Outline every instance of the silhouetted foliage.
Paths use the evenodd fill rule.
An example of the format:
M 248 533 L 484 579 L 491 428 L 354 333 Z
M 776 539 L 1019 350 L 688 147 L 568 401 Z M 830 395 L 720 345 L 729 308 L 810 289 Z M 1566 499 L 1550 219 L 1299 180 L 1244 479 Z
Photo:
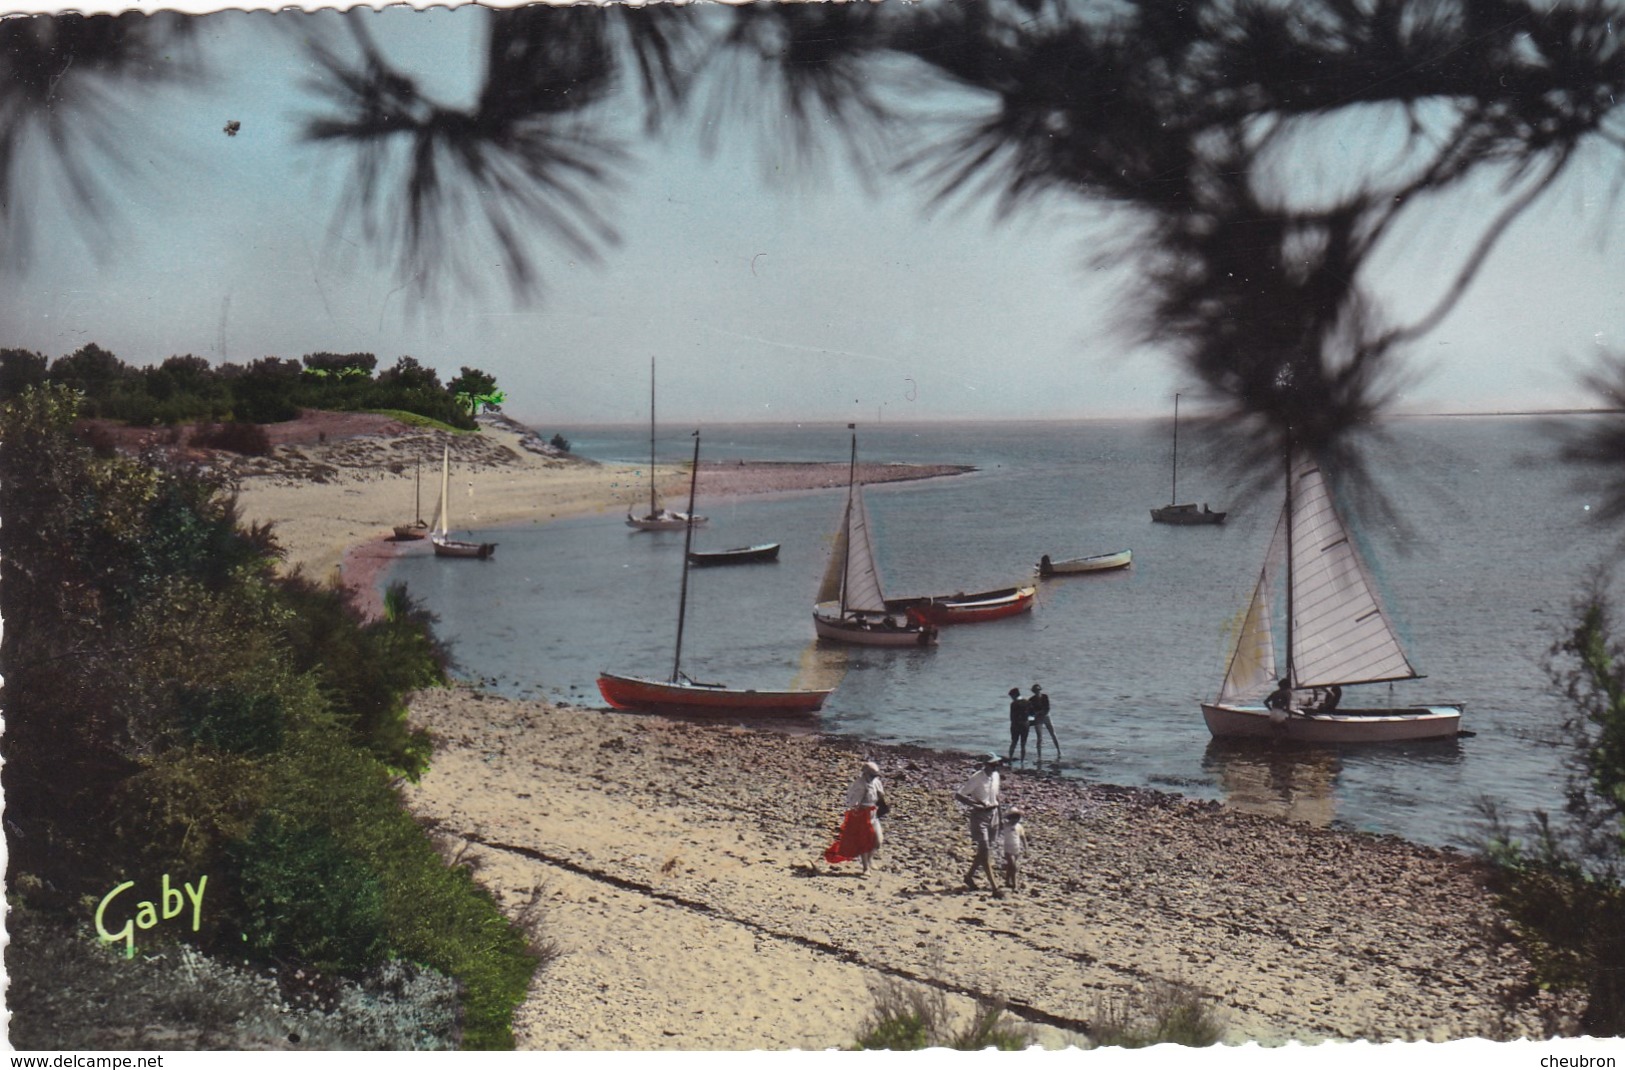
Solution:
M 1569 700 L 1569 712 L 1562 725 L 1569 769 L 1564 812 L 1557 817 L 1536 811 L 1528 824 L 1526 840 L 1488 803 L 1491 827 L 1487 853 L 1496 864 L 1500 896 L 1525 937 L 1543 984 L 1584 990 L 1588 1004 L 1579 1024 L 1585 1035 L 1625 1035 L 1625 646 L 1618 641 L 1605 594 L 1607 577 L 1599 577 L 1575 609 L 1573 626 L 1551 649 L 1550 672 Z
M 189 46 L 195 23 L 172 12 L 130 12 L 118 16 L 65 14 L 0 20 L 0 267 L 19 268 L 29 263 L 32 236 L 28 210 L 48 189 L 69 200 L 74 220 L 97 236 L 112 206 L 125 198 L 109 196 L 116 180 L 127 185 L 131 169 L 120 127 L 134 118 L 127 108 L 142 92 L 192 81 L 200 73 Z M 25 196 L 17 191 L 26 161 L 55 164 L 55 172 L 36 172 Z
M 444 682 L 447 655 L 428 629 L 432 618 L 400 589 L 391 591 L 385 620 L 364 621 L 339 591 L 273 573 L 274 546 L 265 528 L 243 530 L 225 486 L 194 471 L 93 452 L 72 433 L 80 392 L 61 383 L 26 388 L 0 410 L 0 610 L 6 729 L 0 736 L 10 890 L 37 911 L 83 919 L 83 905 L 137 874 L 212 875 L 206 925 L 187 941 L 298 966 L 360 972 L 397 957 L 430 965 L 461 982 L 466 1045 L 512 1046 L 508 1023 L 535 965 L 524 938 L 461 869 L 451 870 L 401 805 L 394 783 L 427 767 L 430 741 L 405 723 L 405 692 Z

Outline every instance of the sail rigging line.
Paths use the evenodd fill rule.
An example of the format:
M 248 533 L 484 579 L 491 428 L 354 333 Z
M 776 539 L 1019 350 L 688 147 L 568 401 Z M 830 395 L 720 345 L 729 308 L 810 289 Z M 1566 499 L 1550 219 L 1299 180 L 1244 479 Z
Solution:
M 695 440 L 688 511 L 685 526 L 685 537 L 676 639 L 672 672 L 669 682 L 678 683 L 681 677 L 680 662 L 685 619 L 689 574 L 689 554 L 692 544 L 694 521 L 694 508 L 700 445 L 700 435 L 697 429 L 693 434 Z

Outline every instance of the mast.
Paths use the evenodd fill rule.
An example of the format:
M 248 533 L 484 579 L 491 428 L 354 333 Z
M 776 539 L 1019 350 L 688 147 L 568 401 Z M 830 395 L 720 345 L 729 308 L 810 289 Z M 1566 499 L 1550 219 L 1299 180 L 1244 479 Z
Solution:
M 1289 427 L 1286 435 L 1285 460 L 1286 490 L 1285 511 L 1286 533 L 1286 639 L 1285 652 L 1286 656 L 1285 675 L 1290 688 L 1296 681 L 1296 672 L 1294 662 L 1294 593 L 1293 486 L 1291 433 Z
M 655 446 L 655 358 L 651 356 L 650 394 L 651 398 L 650 411 L 650 498 L 649 517 L 656 516 L 655 472 L 654 470 L 656 453 Z
M 449 473 L 449 445 L 443 448 L 443 470 L 440 500 L 440 530 L 442 535 L 449 534 L 448 495 Z
M 1175 393 L 1173 440 L 1172 475 L 1172 480 L 1170 504 L 1177 504 L 1177 468 L 1178 446 L 1178 411 L 1180 394 Z
M 418 458 L 415 463 L 415 521 L 420 527 L 422 524 L 421 509 L 421 458 Z
M 683 556 L 683 569 L 680 589 L 679 612 L 673 667 L 670 682 L 677 683 L 680 677 L 680 660 L 686 610 L 686 600 L 689 570 L 689 552 L 691 548 L 694 523 L 694 508 L 700 440 L 697 429 L 693 434 L 695 440 L 688 511 L 685 527 L 685 544 Z
M 842 579 L 840 593 L 840 615 L 843 619 L 847 613 L 847 577 L 849 568 L 851 549 L 850 534 L 853 498 L 855 483 L 855 465 L 856 447 L 855 424 L 848 424 L 849 429 L 853 432 L 851 438 L 851 454 L 849 464 L 849 492 L 843 524 L 847 537 L 843 544 Z

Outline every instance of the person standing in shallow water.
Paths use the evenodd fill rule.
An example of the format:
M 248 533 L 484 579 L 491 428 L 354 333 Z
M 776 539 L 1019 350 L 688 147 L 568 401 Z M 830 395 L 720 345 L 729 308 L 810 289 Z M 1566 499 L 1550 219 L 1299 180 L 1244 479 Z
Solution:
M 1030 723 L 1030 714 L 1029 703 L 1022 695 L 1019 687 L 1012 687 L 1008 693 L 1010 700 L 1009 712 L 1011 737 L 1008 758 L 1014 760 L 1018 742 L 1021 750 L 1021 760 L 1025 762 L 1025 752 Z
M 1050 717 L 1050 698 L 1043 690 L 1040 684 L 1035 683 L 1031 688 L 1032 694 L 1028 701 L 1031 728 L 1037 742 L 1039 759 L 1041 762 L 1043 734 L 1047 730 L 1054 746 L 1056 758 L 1059 759 L 1061 751 Z
M 995 898 L 1002 898 L 1004 893 L 998 887 L 991 864 L 991 852 L 1001 823 L 999 800 L 1000 779 L 998 769 L 1004 759 L 994 753 L 989 753 L 981 760 L 978 770 L 955 792 L 954 799 L 968 808 L 969 833 L 975 853 L 969 870 L 964 877 L 966 889 L 977 890 L 976 875 L 979 867 L 984 873 Z
M 848 789 L 844 801 L 845 809 L 842 826 L 837 839 L 825 852 L 825 861 L 833 865 L 856 859 L 860 861 L 864 875 L 868 872 L 873 855 L 883 843 L 883 830 L 879 819 L 889 810 L 878 765 L 871 761 L 865 761 Z

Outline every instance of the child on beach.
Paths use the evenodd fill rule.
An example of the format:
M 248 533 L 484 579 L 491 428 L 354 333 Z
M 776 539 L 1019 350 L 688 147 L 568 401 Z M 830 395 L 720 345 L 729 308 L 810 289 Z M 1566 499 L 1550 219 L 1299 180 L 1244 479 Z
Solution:
M 1003 870 L 1007 886 L 1013 891 L 1017 889 L 1019 876 L 1019 860 L 1026 847 L 1025 829 L 1021 823 L 1022 813 L 1017 807 L 1006 810 L 999 831 L 999 843 L 1003 858 Z

